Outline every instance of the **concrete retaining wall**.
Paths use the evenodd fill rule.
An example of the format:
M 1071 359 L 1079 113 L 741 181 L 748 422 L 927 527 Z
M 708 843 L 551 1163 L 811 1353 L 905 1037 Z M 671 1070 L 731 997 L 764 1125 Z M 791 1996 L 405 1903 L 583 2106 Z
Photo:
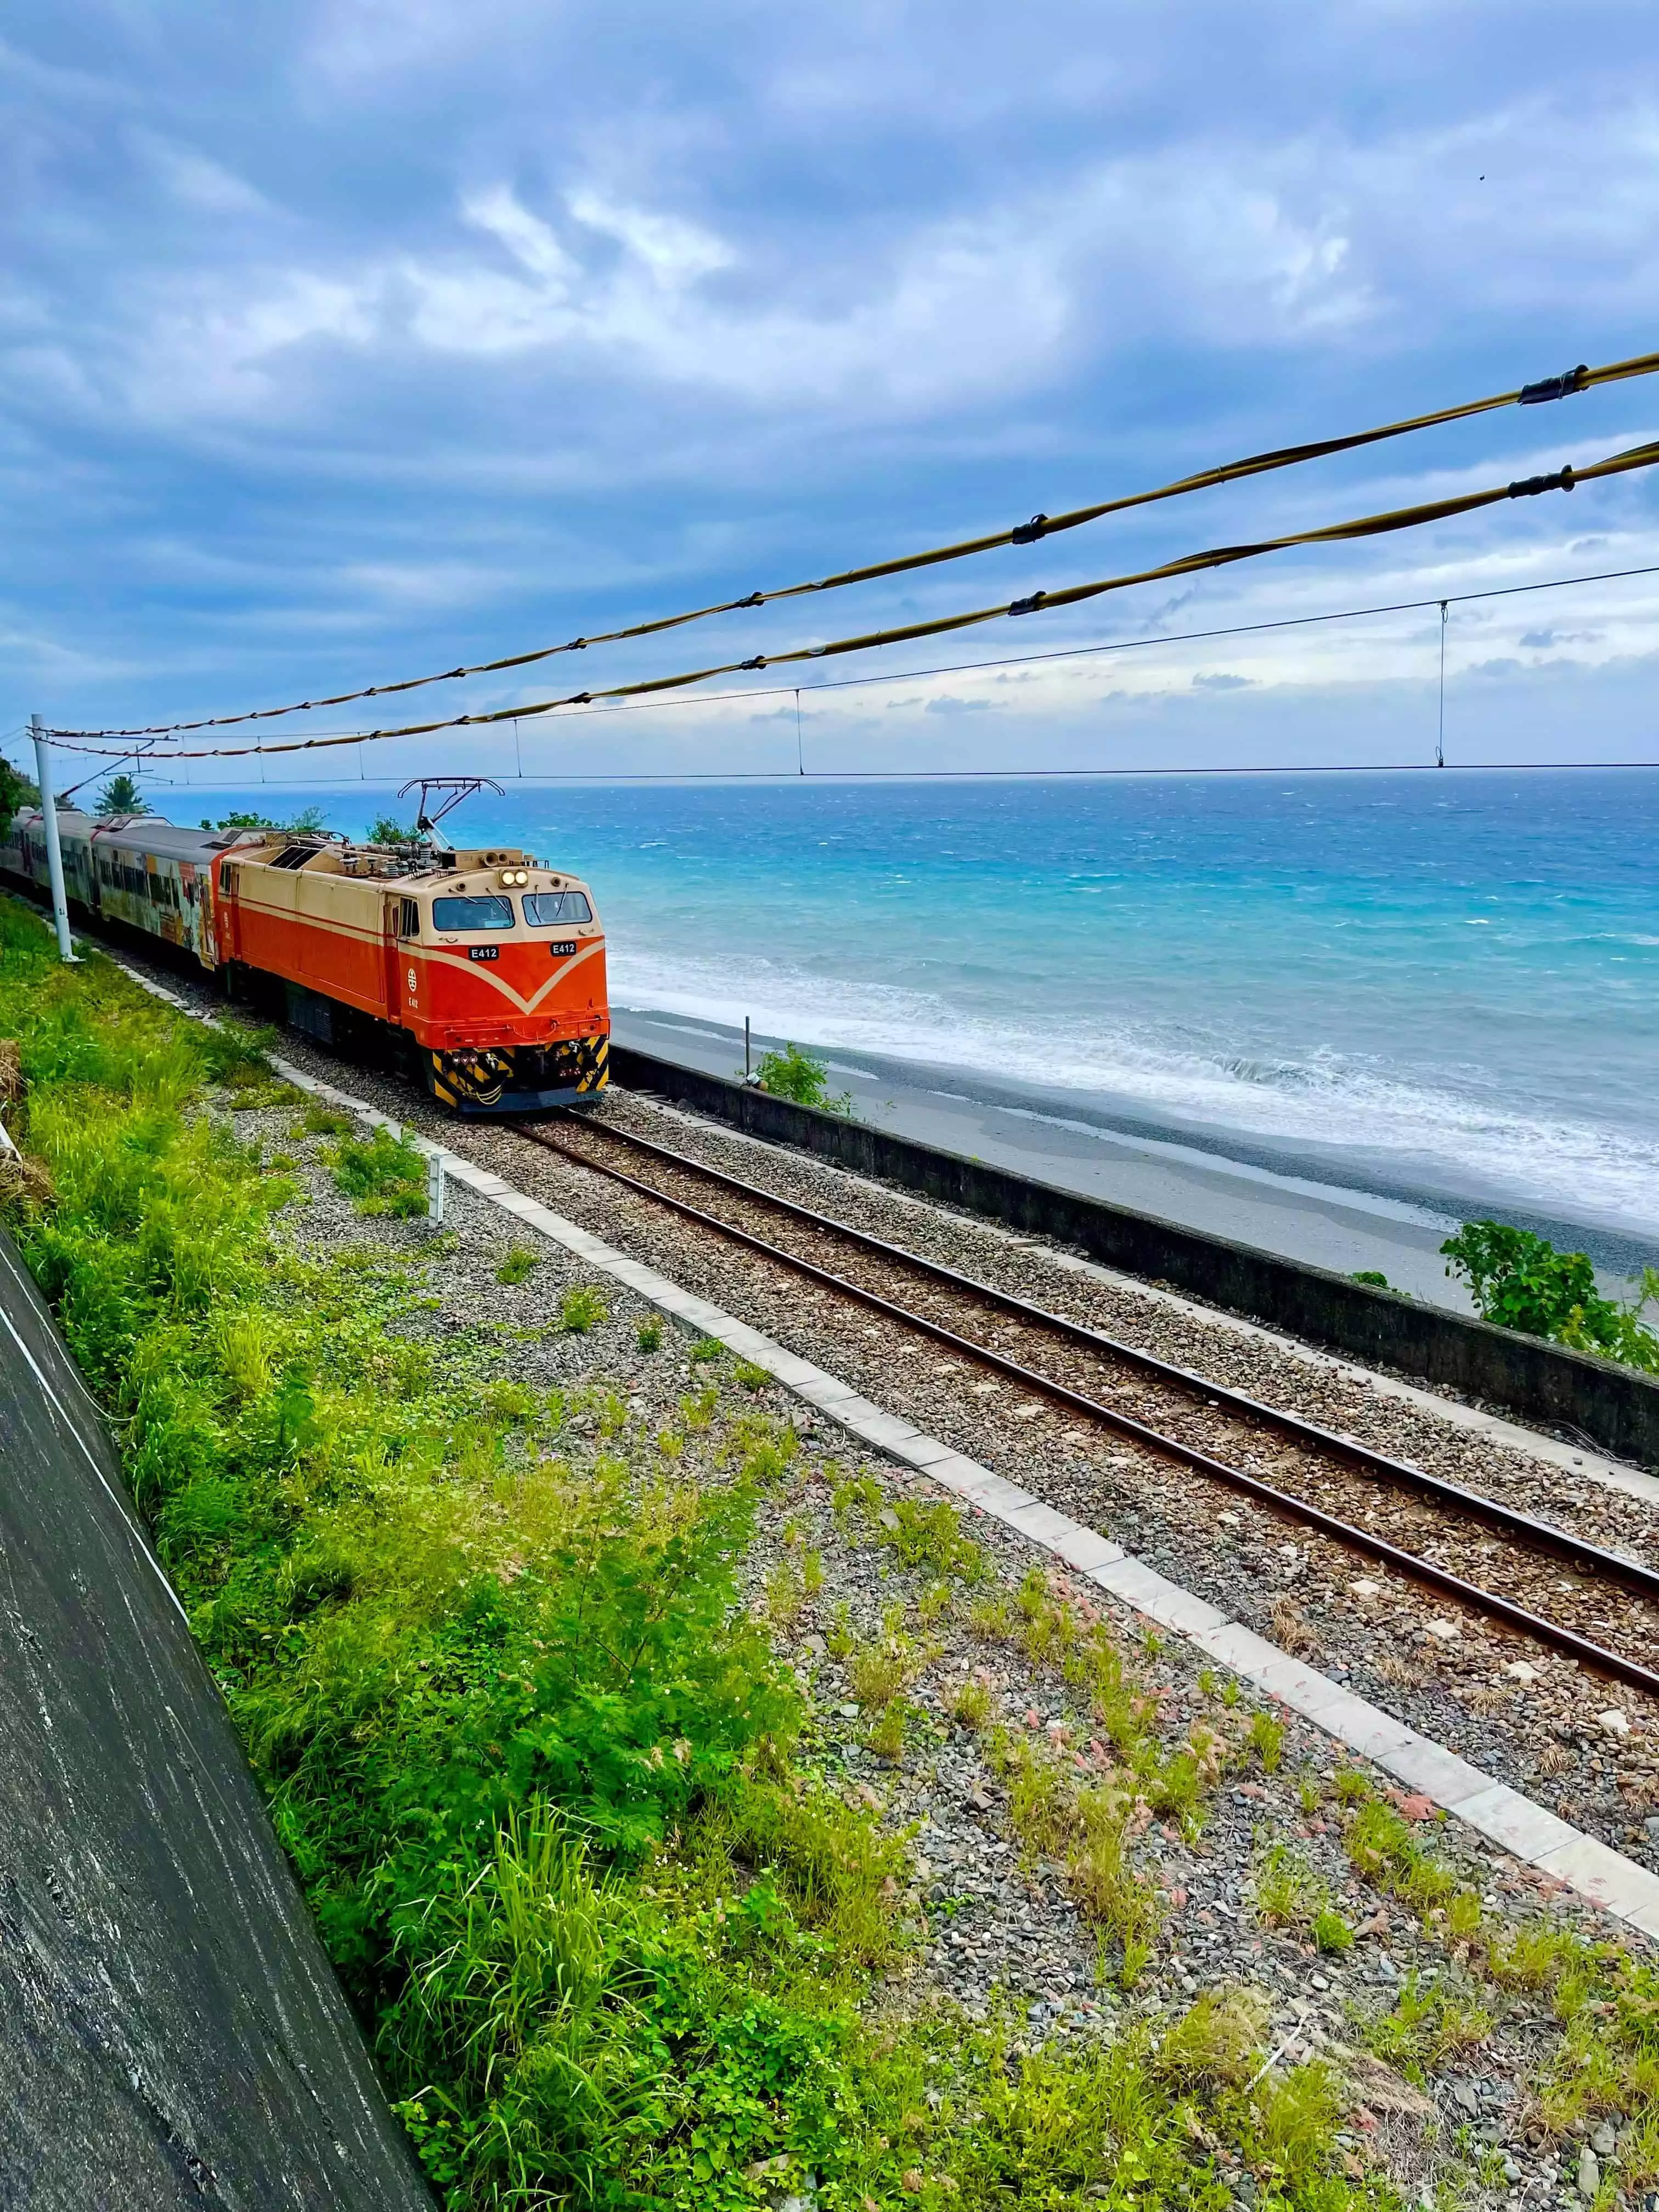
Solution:
M 796 1146 L 870 1176 L 1079 1249 L 1101 1263 L 1171 1286 L 1364 1362 L 1380 1364 L 1536 1423 L 1577 1431 L 1610 1455 L 1659 1468 L 1659 1382 L 1632 1370 L 1351 1281 L 1345 1277 L 1132 1211 L 858 1122 L 805 1108 L 656 1056 L 612 1045 L 611 1070 L 618 1084 L 665 1096 L 769 1140 Z
M 433 2212 L 405 2137 L 389 2112 L 362 2040 L 186 1623 L 125 1503 L 117 1462 L 94 1407 L 9 1239 L 0 1233 L 0 2206 L 3 2212 Z

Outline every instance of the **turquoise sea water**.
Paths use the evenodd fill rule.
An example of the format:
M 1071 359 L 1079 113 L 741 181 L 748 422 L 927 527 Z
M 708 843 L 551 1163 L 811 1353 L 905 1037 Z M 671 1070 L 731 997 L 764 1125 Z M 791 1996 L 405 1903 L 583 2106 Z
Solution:
M 1486 1193 L 1562 1218 L 1659 1231 L 1659 773 L 1426 775 L 988 782 L 533 788 L 472 805 L 465 835 L 510 834 L 593 882 L 610 934 L 617 1004 L 739 1024 L 809 1042 L 1032 1084 L 1158 1126 L 1237 1138 L 1395 1189 Z

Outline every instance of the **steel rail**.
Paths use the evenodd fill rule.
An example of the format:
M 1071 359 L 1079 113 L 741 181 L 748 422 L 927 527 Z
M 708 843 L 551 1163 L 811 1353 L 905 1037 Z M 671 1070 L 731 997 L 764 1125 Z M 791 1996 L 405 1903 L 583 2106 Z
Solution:
M 1278 1431 L 1293 1441 L 1344 1459 L 1365 1474 L 1407 1487 L 1482 1519 L 1497 1529 L 1573 1564 L 1590 1563 L 1600 1572 L 1659 1602 L 1659 1572 L 1407 1462 L 1393 1459 L 1354 1439 L 1261 1401 L 996 1286 L 630 1132 L 585 1122 L 574 1125 L 689 1171 L 981 1301 L 1029 1325 L 1032 1323 Z
M 605 1176 L 685 1218 L 963 1355 L 1136 1441 L 1429 1585 L 1605 1674 L 1659 1697 L 1659 1674 L 1571 1630 L 1250 1474 L 879 1294 L 610 1164 L 592 1158 L 543 1130 L 525 1127 L 515 1133 L 574 1164 Z M 865 1234 L 757 1189 L 753 1194 L 800 1214 L 829 1231 L 861 1239 Z M 1577 1546 L 1573 1555 L 1629 1566 L 1589 1546 Z M 629 1139 L 678 1164 L 683 1158 L 644 1139 Z M 708 1174 L 746 1191 L 752 1188 L 712 1169 Z M 897 1258 L 917 1257 L 890 1246 L 882 1248 Z M 979 1288 L 969 1277 L 957 1279 L 964 1287 Z

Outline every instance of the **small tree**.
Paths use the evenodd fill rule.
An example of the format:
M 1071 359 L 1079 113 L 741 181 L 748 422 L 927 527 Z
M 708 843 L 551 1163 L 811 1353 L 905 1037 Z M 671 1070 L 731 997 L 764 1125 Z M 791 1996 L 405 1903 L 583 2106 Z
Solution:
M 398 847 L 411 845 L 416 842 L 417 832 L 414 825 L 405 825 L 389 815 L 380 815 L 374 819 L 368 832 L 368 842 L 372 845 Z
M 234 810 L 216 822 L 204 817 L 201 826 L 204 829 L 233 830 L 265 830 L 298 836 L 320 830 L 324 825 L 320 807 L 312 805 L 286 823 L 279 823 L 263 812 Z
M 3 757 L 0 756 L 0 839 L 3 839 L 15 814 L 22 806 L 39 804 L 39 792 L 34 783 Z
M 129 773 L 119 772 L 111 775 L 96 797 L 95 811 L 100 818 L 140 814 L 145 811 L 145 802 L 137 780 Z

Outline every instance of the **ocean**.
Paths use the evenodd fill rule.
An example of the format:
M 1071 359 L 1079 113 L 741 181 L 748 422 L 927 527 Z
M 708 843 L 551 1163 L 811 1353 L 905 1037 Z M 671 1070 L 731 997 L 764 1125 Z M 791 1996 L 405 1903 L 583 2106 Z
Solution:
M 1030 1090 L 1035 1104 L 1279 1162 L 1358 1188 L 1492 1204 L 1650 1237 L 1659 1233 L 1659 774 L 1632 771 L 1474 772 L 922 782 L 518 787 L 455 817 L 467 838 L 511 837 L 592 881 L 608 927 L 616 1005 L 739 1026 L 838 1052 Z M 357 830 L 361 802 L 348 816 L 331 793 L 330 820 Z

